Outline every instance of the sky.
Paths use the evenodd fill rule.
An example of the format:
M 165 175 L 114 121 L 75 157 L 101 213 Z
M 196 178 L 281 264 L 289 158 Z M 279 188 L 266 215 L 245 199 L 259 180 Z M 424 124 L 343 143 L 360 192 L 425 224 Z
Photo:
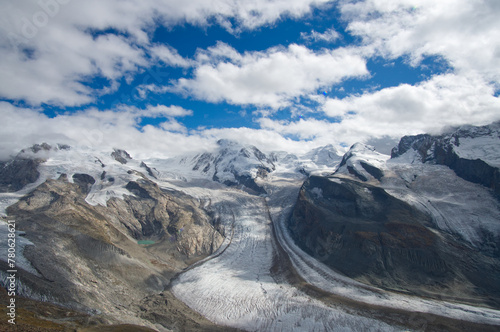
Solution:
M 124 148 L 137 158 L 166 157 L 215 148 L 216 140 L 224 138 L 255 145 L 264 151 L 302 152 L 330 143 L 342 151 L 357 142 L 372 144 L 387 154 L 402 136 L 424 133 L 438 134 L 445 128 L 465 124 L 484 125 L 500 119 L 500 0 L 490 0 L 139 0 L 0 0 L 0 150 L 0 160 L 34 143 L 64 143 L 88 149 Z

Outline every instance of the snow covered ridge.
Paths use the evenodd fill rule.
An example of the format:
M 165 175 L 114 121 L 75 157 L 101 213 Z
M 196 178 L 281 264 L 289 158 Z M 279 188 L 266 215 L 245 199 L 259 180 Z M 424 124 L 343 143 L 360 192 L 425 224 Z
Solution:
M 393 149 L 391 153 L 392 158 L 399 157 L 412 150 L 419 154 L 421 162 L 429 162 L 442 163 L 442 157 L 439 156 L 442 150 L 454 152 L 460 158 L 472 160 L 481 159 L 486 163 L 496 168 L 500 167 L 500 121 L 486 126 L 479 127 L 467 125 L 456 128 L 449 129 L 443 134 L 435 136 L 424 134 L 413 136 L 406 136 L 402 138 L 398 146 Z
M 330 145 L 312 150 L 304 155 L 297 155 L 279 151 L 266 154 L 256 147 L 251 145 L 243 145 L 237 142 L 229 140 L 219 140 L 215 151 L 206 152 L 167 159 L 153 159 L 144 161 L 149 165 L 160 172 L 162 178 L 180 178 L 186 181 L 201 178 L 221 183 L 228 186 L 242 189 L 255 194 L 266 194 L 262 181 L 275 172 L 282 174 L 287 173 L 291 176 L 297 176 L 301 173 L 308 174 L 315 171 L 328 169 L 331 173 L 339 162 L 341 158 L 338 151 Z
M 500 204 L 498 198 L 500 194 L 500 177 L 499 168 L 491 165 L 491 160 L 500 159 L 500 126 L 498 122 L 484 127 L 463 126 L 441 136 L 421 135 L 403 137 L 397 147 L 392 150 L 392 157 L 377 152 L 373 147 L 360 143 L 354 144 L 344 156 L 337 170 L 329 177 L 329 181 L 338 182 L 345 178 L 352 179 L 384 189 L 391 195 L 415 206 L 432 217 L 438 229 L 455 234 L 473 246 L 481 247 L 486 245 L 485 233 L 496 237 L 500 236 Z M 485 155 L 485 149 L 488 153 L 486 162 L 482 159 Z M 466 159 L 465 156 L 473 156 L 477 159 Z M 468 151 L 476 147 L 479 151 Z M 486 142 L 483 147 L 482 142 Z
M 165 163 L 168 166 L 175 169 L 177 165 L 187 167 L 192 176 L 202 176 L 217 182 L 230 186 L 244 186 L 257 193 L 265 193 L 265 190 L 254 181 L 258 178 L 264 178 L 270 173 L 275 170 L 275 165 L 268 157 L 257 148 L 253 146 L 244 146 L 236 142 L 228 140 L 219 140 L 217 143 L 218 147 L 216 151 L 203 153 L 192 156 L 186 156 L 174 159 Z
M 239 188 L 258 195 L 266 193 L 261 181 L 277 170 L 281 173 L 287 172 L 293 176 L 302 176 L 301 172 L 306 174 L 318 170 L 333 170 L 340 160 L 339 152 L 331 145 L 315 149 L 303 156 L 298 156 L 284 152 L 274 152 L 267 155 L 254 146 L 246 146 L 230 140 L 219 140 L 215 151 L 166 159 L 135 160 L 124 150 L 116 148 L 111 151 L 92 150 L 60 144 L 50 145 L 46 143 L 36 144 L 29 148 L 23 149 L 14 159 L 0 164 L 0 192 L 0 210 L 4 211 L 7 207 L 48 179 L 56 179 L 65 173 L 71 183 L 85 174 L 91 177 L 87 184 L 88 188 L 87 202 L 92 205 L 106 205 L 107 200 L 112 197 L 122 198 L 124 194 L 131 194 L 125 187 L 128 182 L 136 180 L 144 175 L 154 182 L 169 180 L 182 180 L 186 182 L 195 179 L 217 182 L 227 186 Z
M 439 136 L 433 136 L 426 134 L 414 136 L 406 136 L 402 138 L 398 146 L 393 149 L 391 155 L 392 159 L 399 159 L 403 162 L 436 164 L 445 165 L 452 169 L 457 175 L 468 181 L 481 184 L 494 190 L 500 196 L 500 122 L 496 122 L 489 125 L 478 127 L 469 125 L 451 129 Z
M 99 204 L 105 206 L 108 199 L 112 197 L 121 197 L 125 194 L 132 195 L 125 187 L 130 182 L 140 178 L 142 173 L 147 173 L 146 165 L 131 158 L 125 151 L 117 149 L 111 152 L 90 151 L 85 149 L 73 148 L 67 145 L 58 144 L 54 146 L 44 143 L 21 151 L 13 160 L 3 163 L 0 172 L 0 181 L 4 187 L 13 188 L 14 193 L 0 193 L 0 213 L 5 213 L 5 208 L 13 204 L 21 197 L 30 192 L 48 179 L 56 179 L 65 174 L 70 182 L 88 186 L 87 202 L 92 205 Z M 18 181 L 27 177 L 31 180 L 20 189 Z
M 346 175 L 351 174 L 363 181 L 367 181 L 372 178 L 379 180 L 384 176 L 384 172 L 382 170 L 386 162 L 389 158 L 389 156 L 376 152 L 374 147 L 360 143 L 355 143 L 344 156 L 335 174 L 339 175 L 342 174 Z

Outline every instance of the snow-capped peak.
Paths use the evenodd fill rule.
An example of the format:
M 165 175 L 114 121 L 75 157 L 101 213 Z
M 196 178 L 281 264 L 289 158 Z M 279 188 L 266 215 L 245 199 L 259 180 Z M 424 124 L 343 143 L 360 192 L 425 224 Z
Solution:
M 384 175 L 385 163 L 390 157 L 390 156 L 377 152 L 375 148 L 372 146 L 361 143 L 355 143 L 343 157 L 338 169 L 335 173 L 335 175 L 344 175 L 348 176 L 350 174 L 355 176 L 362 181 L 367 181 L 374 179 L 380 180 Z
M 434 136 L 427 134 L 423 134 L 412 136 L 404 136 L 400 141 L 397 147 L 392 150 L 391 157 L 401 159 L 407 162 L 443 163 L 443 154 L 454 154 L 457 158 L 461 158 L 469 160 L 481 160 L 493 167 L 500 167 L 500 122 L 496 122 L 486 126 L 476 126 L 466 125 L 448 130 L 444 133 L 440 135 Z
M 301 155 L 301 159 L 305 160 L 309 160 L 318 166 L 334 167 L 338 164 L 341 159 L 342 155 L 333 145 L 329 144 L 328 145 L 320 147 L 313 149 L 302 156 Z
M 161 172 L 164 176 L 171 177 L 192 178 L 203 178 L 215 181 L 230 186 L 243 187 L 251 191 L 258 193 L 264 193 L 264 190 L 255 182 L 259 178 L 265 178 L 267 174 L 275 170 L 275 166 L 272 160 L 264 153 L 254 146 L 250 145 L 243 145 L 235 141 L 229 140 L 219 140 L 215 151 L 202 153 L 193 155 L 182 156 L 166 160 L 154 160 L 150 161 L 153 166 Z

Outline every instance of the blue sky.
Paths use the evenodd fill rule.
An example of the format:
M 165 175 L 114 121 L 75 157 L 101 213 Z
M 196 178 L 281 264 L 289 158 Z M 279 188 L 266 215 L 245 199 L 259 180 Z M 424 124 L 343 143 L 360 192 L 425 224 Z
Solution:
M 332 144 L 341 149 L 356 142 L 375 143 L 384 152 L 403 135 L 426 132 L 437 133 L 444 127 L 465 124 L 485 124 L 500 119 L 500 43 L 499 4 L 496 0 L 390 1 L 366 0 L 251 0 L 187 0 L 182 2 L 170 0 L 115 0 L 105 1 L 48 0 L 18 1 L 0 0 L 0 115 L 8 129 L 1 134 L 0 158 L 41 140 L 106 149 L 119 146 L 140 157 L 167 156 L 211 148 L 218 138 L 235 139 L 268 150 L 304 151 L 321 145 Z

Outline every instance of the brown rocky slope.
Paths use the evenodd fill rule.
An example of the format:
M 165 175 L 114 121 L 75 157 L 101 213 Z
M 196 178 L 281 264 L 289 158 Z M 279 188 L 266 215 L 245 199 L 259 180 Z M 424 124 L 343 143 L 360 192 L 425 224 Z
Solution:
M 94 180 L 89 174 L 74 174 L 72 184 L 64 173 L 59 179 L 48 180 L 8 209 L 9 219 L 16 219 L 16 225 L 34 245 L 25 247 L 24 256 L 30 261 L 34 271 L 30 272 L 22 270 L 19 274 L 19 285 L 22 295 L 38 301 L 47 301 L 92 317 L 84 322 L 71 322 L 67 318 L 58 320 L 64 326 L 102 326 L 108 324 L 133 324 L 153 328 L 183 330 L 221 330 L 177 300 L 166 289 L 172 277 L 190 264 L 209 255 L 220 246 L 224 238 L 207 212 L 199 207 L 199 202 L 179 192 L 162 190 L 154 183 L 141 174 L 138 180 L 129 182 L 126 187 L 130 193 L 122 198 L 115 197 L 108 200 L 107 206 L 93 206 L 84 201 Z

